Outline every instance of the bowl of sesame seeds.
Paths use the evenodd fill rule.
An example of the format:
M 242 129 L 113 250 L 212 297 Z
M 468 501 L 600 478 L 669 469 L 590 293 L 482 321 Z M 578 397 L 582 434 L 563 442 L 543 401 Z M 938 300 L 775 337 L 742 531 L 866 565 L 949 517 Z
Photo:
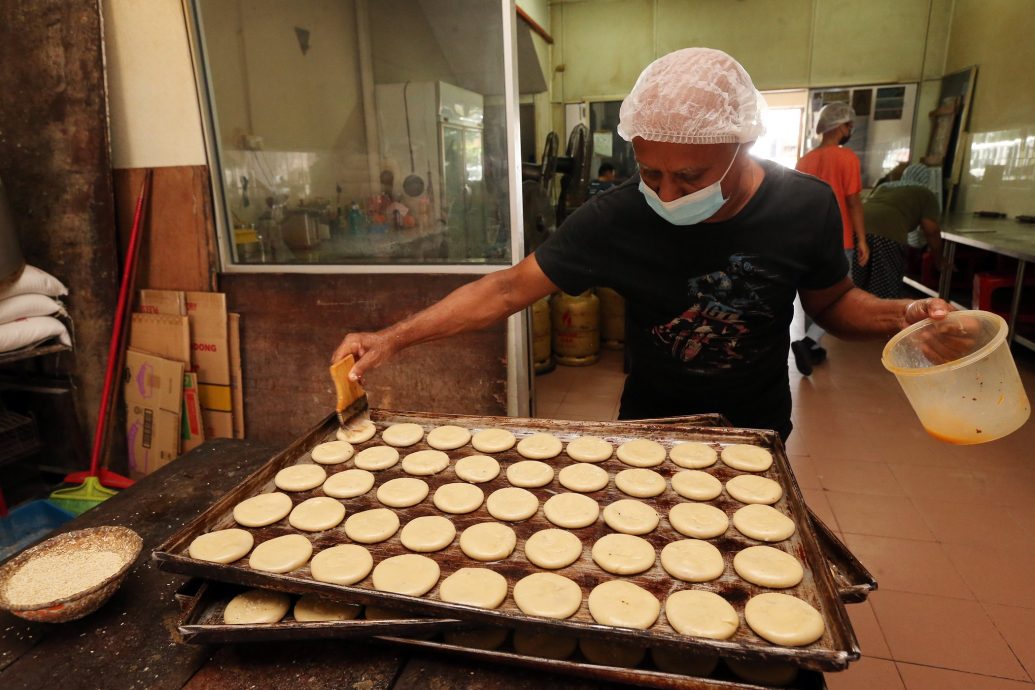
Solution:
M 64 533 L 47 540 L 21 553 L 0 568 L 0 607 L 28 620 L 43 622 L 64 622 L 79 619 L 97 610 L 115 593 L 142 549 L 142 538 L 133 530 L 118 526 L 103 526 Z

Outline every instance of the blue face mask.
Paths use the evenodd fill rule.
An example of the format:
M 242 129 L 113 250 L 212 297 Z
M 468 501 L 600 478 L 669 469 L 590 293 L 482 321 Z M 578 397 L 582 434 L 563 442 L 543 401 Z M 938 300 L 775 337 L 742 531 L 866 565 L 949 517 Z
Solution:
M 740 147 L 738 143 L 737 151 L 721 178 L 714 183 L 690 194 L 668 202 L 662 201 L 655 192 L 641 180 L 638 188 L 644 196 L 648 204 L 659 216 L 673 225 L 688 226 L 697 224 L 713 216 L 724 204 L 727 200 L 722 194 L 721 183 L 730 170 Z

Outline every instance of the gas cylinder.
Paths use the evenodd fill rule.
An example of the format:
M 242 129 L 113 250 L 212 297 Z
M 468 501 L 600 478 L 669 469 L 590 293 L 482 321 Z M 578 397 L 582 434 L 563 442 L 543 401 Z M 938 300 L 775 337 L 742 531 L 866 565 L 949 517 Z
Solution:
M 584 366 L 594 364 L 599 360 L 600 338 L 600 302 L 592 290 L 588 290 L 577 296 L 561 293 L 554 296 L 552 303 L 553 349 L 557 363 L 567 366 Z
M 625 303 L 624 298 L 612 289 L 604 287 L 598 287 L 595 291 L 600 302 L 601 322 L 601 343 L 604 348 L 619 350 L 624 347 L 625 329 Z
M 556 366 L 552 356 L 551 337 L 551 324 L 550 301 L 549 297 L 544 297 L 533 304 L 531 308 L 532 313 L 533 359 L 533 366 L 536 374 L 542 374 L 553 370 Z

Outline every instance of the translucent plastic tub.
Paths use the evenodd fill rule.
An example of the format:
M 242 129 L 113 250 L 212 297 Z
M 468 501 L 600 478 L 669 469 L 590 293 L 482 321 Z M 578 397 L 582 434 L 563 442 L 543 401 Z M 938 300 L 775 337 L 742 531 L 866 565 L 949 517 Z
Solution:
M 924 320 L 905 329 L 893 337 L 883 350 L 882 364 L 894 374 L 924 427 L 934 438 L 955 444 L 977 444 L 1002 438 L 1021 427 L 1029 419 L 1030 407 L 1006 339 L 1008 329 L 1005 320 L 995 314 L 976 310 L 952 312 L 942 321 Z

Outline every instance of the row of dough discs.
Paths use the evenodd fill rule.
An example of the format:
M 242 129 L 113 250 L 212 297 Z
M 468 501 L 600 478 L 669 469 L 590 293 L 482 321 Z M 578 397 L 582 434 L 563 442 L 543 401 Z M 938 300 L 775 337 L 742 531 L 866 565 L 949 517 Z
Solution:
M 530 657 L 562 660 L 572 658 L 577 652 L 590 663 L 624 667 L 645 666 L 648 658 L 655 668 L 664 672 L 706 677 L 714 673 L 719 663 L 718 656 L 689 654 L 683 650 L 676 651 L 663 648 L 645 648 L 591 638 L 580 639 L 566 635 L 520 629 L 484 628 L 476 630 L 444 633 L 443 641 L 448 644 L 484 650 L 498 650 L 507 646 L 515 653 Z M 239 625 L 274 624 L 283 620 L 290 611 L 296 622 L 326 622 L 355 620 L 362 614 L 370 620 L 387 620 L 399 618 L 399 614 L 390 610 L 334 601 L 314 595 L 303 595 L 292 604 L 292 595 L 254 588 L 237 595 L 224 608 L 224 623 Z M 788 664 L 767 664 L 726 661 L 728 668 L 742 680 L 771 685 L 783 685 L 792 681 L 797 674 L 797 668 Z
M 374 588 L 421 597 L 437 585 L 441 574 L 435 561 L 419 554 L 444 549 L 456 539 L 452 521 L 437 515 L 410 520 L 399 538 L 414 553 L 386 559 L 374 569 L 370 553 L 356 544 L 336 546 L 319 553 L 310 566 L 314 579 L 343 584 L 358 583 L 372 571 Z M 661 552 L 662 567 L 672 576 L 690 583 L 718 579 L 725 570 L 721 552 L 703 540 L 726 532 L 729 520 L 720 509 L 701 504 L 678 504 L 668 516 L 678 532 L 695 538 L 669 543 Z M 660 516 L 646 503 L 625 498 L 604 508 L 605 522 L 618 532 L 599 539 L 592 548 L 593 559 L 604 571 L 619 575 L 637 574 L 653 567 L 656 557 L 652 544 L 637 536 L 656 529 Z M 233 515 L 244 526 L 265 526 L 289 516 L 289 524 L 305 532 L 335 528 L 345 516 L 344 506 L 332 497 L 316 497 L 293 507 L 289 497 L 279 492 L 257 496 L 238 505 Z M 783 594 L 771 600 L 759 595 L 745 612 L 746 621 L 760 636 L 779 644 L 809 644 L 823 634 L 821 618 L 807 603 Z M 731 637 L 740 625 L 736 612 L 722 598 L 707 591 L 685 590 L 670 597 L 666 604 L 670 624 L 680 632 L 724 639 Z M 601 584 L 590 593 L 589 611 L 597 623 L 647 629 L 659 619 L 660 603 L 645 590 L 621 579 Z M 583 592 L 573 581 L 553 573 L 535 573 L 516 583 L 514 601 L 526 614 L 557 618 L 569 618 L 582 604 Z M 798 585 L 804 571 L 794 557 L 766 545 L 746 548 L 734 557 L 734 568 L 744 580 L 766 587 L 783 588 Z M 496 609 L 507 596 L 507 580 L 491 570 L 465 567 L 442 582 L 439 593 L 442 600 Z M 550 570 L 568 566 L 582 555 L 582 542 L 562 529 L 545 529 L 531 536 L 525 544 L 525 555 L 531 563 Z M 271 572 L 290 572 L 308 563 L 313 547 L 303 535 L 287 535 L 267 541 L 252 551 L 249 566 Z M 461 534 L 460 549 L 475 561 L 491 561 L 509 557 L 516 545 L 516 535 L 509 526 L 490 522 L 472 525 Z M 793 522 L 764 503 L 751 503 L 734 513 L 734 524 L 742 533 L 764 541 L 781 541 L 793 533 Z M 231 563 L 251 551 L 252 534 L 234 528 L 204 535 L 191 544 L 192 557 Z M 563 528 L 582 528 L 596 521 L 600 508 L 591 498 L 575 493 L 553 496 L 543 508 L 548 519 Z M 360 512 L 346 520 L 345 534 L 356 543 L 376 543 L 392 537 L 399 529 L 398 515 L 386 508 Z M 524 488 L 512 487 L 494 492 L 489 498 L 488 511 L 498 519 L 518 522 L 538 512 L 538 499 Z M 477 486 L 462 483 L 444 485 L 435 493 L 435 506 L 447 513 L 469 513 L 481 506 L 484 496 Z M 387 482 L 378 489 L 378 499 L 394 508 L 415 505 L 428 495 L 427 483 L 409 476 Z M 323 483 L 327 472 L 318 465 L 296 465 L 278 473 L 277 487 L 287 490 L 307 491 Z M 342 462 L 352 457 L 350 441 L 336 441 L 313 448 L 312 459 L 325 464 Z M 642 468 L 625 472 L 640 473 L 625 489 L 666 481 L 658 474 Z M 769 621 L 786 617 L 806 618 L 811 623 L 794 634 Z M 420 467 L 424 475 L 444 470 L 450 459 L 439 451 L 419 451 L 415 454 L 439 452 L 445 460 Z M 373 475 L 349 489 L 362 493 L 373 488 Z M 780 486 L 764 478 L 745 475 L 727 483 L 729 493 L 734 480 L 747 477 Z M 692 492 L 679 484 L 676 476 L 672 482 L 682 496 Z M 543 464 L 550 474 L 543 485 L 553 479 L 553 469 Z M 745 495 L 743 501 L 760 500 L 757 495 Z M 478 601 L 470 600 L 469 592 L 479 592 Z M 537 448 L 549 443 L 539 438 Z

